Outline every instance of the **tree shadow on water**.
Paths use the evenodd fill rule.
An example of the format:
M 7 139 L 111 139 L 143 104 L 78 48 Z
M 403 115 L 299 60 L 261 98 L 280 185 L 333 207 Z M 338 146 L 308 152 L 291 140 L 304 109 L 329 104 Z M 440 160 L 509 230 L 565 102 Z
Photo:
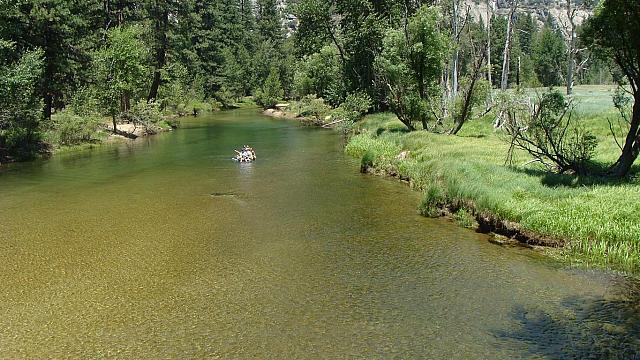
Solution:
M 493 334 L 499 339 L 524 344 L 528 347 L 527 355 L 534 357 L 545 357 L 555 359 L 640 359 L 640 292 L 636 292 L 632 297 L 627 297 L 623 300 L 613 300 L 572 297 L 562 301 L 559 311 L 551 314 L 539 309 L 528 309 L 521 305 L 515 306 L 510 315 L 518 325 L 518 329 L 514 331 L 497 331 Z

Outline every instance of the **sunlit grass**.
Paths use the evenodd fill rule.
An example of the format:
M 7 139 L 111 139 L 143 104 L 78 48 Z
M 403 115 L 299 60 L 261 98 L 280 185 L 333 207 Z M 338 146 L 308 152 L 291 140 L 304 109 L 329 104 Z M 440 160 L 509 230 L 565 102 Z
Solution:
M 352 138 L 345 149 L 347 153 L 358 158 L 367 157 L 374 167 L 410 178 L 413 187 L 426 193 L 420 209 L 426 216 L 438 215 L 434 208 L 445 202 L 471 204 L 475 213 L 490 213 L 504 220 L 519 223 L 523 229 L 548 237 L 566 240 L 564 254 L 571 260 L 596 266 L 603 266 L 631 272 L 640 272 L 640 184 L 637 180 L 624 183 L 607 182 L 602 179 L 580 179 L 566 175 L 550 174 L 532 164 L 523 166 L 530 158 L 521 152 L 514 155 L 514 166 L 505 166 L 507 145 L 498 131 L 493 129 L 491 117 L 473 121 L 457 136 L 439 135 L 421 131 L 409 133 L 403 131 L 403 125 L 391 114 L 376 114 L 365 119 L 360 126 L 361 133 Z M 601 141 L 596 160 L 605 163 L 613 162 L 619 153 L 609 133 L 608 124 L 602 116 L 591 114 L 584 119 L 586 127 L 593 131 Z M 402 151 L 410 151 L 408 159 L 399 160 L 396 156 Z M 604 116 L 615 115 L 609 108 Z

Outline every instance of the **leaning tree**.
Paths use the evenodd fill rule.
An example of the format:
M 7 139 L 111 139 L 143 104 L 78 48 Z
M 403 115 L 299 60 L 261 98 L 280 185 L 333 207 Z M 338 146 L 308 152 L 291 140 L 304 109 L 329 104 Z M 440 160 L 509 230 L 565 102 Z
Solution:
M 593 16 L 586 23 L 584 38 L 591 47 L 592 52 L 605 58 L 612 59 L 622 71 L 630 88 L 634 103 L 631 115 L 628 119 L 628 131 L 624 142 L 621 146 L 621 155 L 608 171 L 610 176 L 617 177 L 623 177 L 627 175 L 640 153 L 640 2 L 636 0 L 603 0 Z

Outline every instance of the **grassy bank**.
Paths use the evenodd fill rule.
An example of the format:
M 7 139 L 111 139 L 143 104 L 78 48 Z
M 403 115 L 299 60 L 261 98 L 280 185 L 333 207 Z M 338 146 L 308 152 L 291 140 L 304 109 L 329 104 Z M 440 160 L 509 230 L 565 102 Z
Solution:
M 391 114 L 377 114 L 366 117 L 359 125 L 359 134 L 351 138 L 346 148 L 348 154 L 362 159 L 364 165 L 378 172 L 409 179 L 412 187 L 425 193 L 420 209 L 426 216 L 438 216 L 443 208 L 450 210 L 454 216 L 467 222 L 470 214 L 483 225 L 505 230 L 506 234 L 518 237 L 523 240 L 563 247 L 562 254 L 569 260 L 595 266 L 602 266 L 635 273 L 640 272 L 640 179 L 622 183 L 612 183 L 596 178 L 578 178 L 567 175 L 551 174 L 533 165 L 524 165 L 530 158 L 519 152 L 515 157 L 515 166 L 505 166 L 507 144 L 492 126 L 492 116 L 476 120 L 467 125 L 458 137 L 421 132 L 404 132 L 404 126 Z M 604 102 L 603 89 L 579 89 L 582 106 L 585 112 L 584 125 L 595 133 L 600 141 L 596 161 L 603 163 L 614 161 L 618 153 L 604 117 L 614 115 L 611 107 Z M 598 96 L 581 95 L 593 90 Z M 408 150 L 408 157 L 398 155 Z

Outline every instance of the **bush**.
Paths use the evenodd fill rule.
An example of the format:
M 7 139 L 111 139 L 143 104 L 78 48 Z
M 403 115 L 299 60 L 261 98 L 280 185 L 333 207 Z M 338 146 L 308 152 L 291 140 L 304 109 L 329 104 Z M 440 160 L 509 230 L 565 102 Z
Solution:
M 159 104 L 155 102 L 148 103 L 144 100 L 140 100 L 132 106 L 128 112 L 121 114 L 121 120 L 130 122 L 137 126 L 139 125 L 143 127 L 146 133 L 152 134 L 157 132 L 161 128 L 160 124 L 163 119 Z
M 7 65 L 0 63 L 0 162 L 3 157 L 11 157 L 19 159 L 25 159 L 34 156 L 41 146 L 41 125 L 42 104 L 38 92 L 38 88 L 42 66 L 43 52 L 39 50 L 26 53 L 17 62 Z M 0 50 L 8 52 L 14 52 L 14 45 L 0 40 Z
M 167 75 L 167 83 L 162 85 L 159 90 L 159 96 L 161 103 L 161 109 L 168 109 L 174 112 L 179 116 L 184 116 L 193 114 L 194 116 L 203 111 L 210 111 L 212 106 L 205 100 L 203 80 L 197 76 L 194 78 L 190 76 L 186 67 L 180 64 L 175 64 Z
M 216 104 L 215 104 L 218 108 L 225 109 L 230 109 L 235 107 L 235 104 L 238 98 L 227 86 L 223 85 L 221 89 L 215 93 L 215 100 Z
M 598 141 L 595 136 L 580 126 L 573 118 L 573 107 L 559 91 L 550 91 L 540 95 L 535 103 L 530 103 L 524 108 L 512 107 L 506 111 L 507 117 L 504 127 L 509 136 L 510 146 L 508 162 L 509 162 L 515 148 L 524 150 L 549 169 L 557 170 L 561 173 L 571 171 L 581 174 L 586 173 L 588 163 L 593 156 Z
M 324 99 L 333 106 L 338 106 L 345 99 L 346 87 L 344 80 L 344 76 L 338 50 L 333 46 L 326 46 L 317 53 L 307 56 L 299 62 L 298 69 L 295 73 L 294 78 L 294 90 L 297 97 L 303 97 L 309 95 L 314 94 Z
M 315 97 L 317 95 L 307 95 L 300 100 L 297 104 L 297 108 L 296 115 L 304 117 L 311 117 L 320 120 L 325 118 L 331 111 L 331 107 L 325 103 L 324 99 Z
M 361 92 L 357 92 L 348 95 L 345 100 L 332 114 L 336 120 L 343 120 L 344 122 L 353 123 L 360 119 L 365 114 L 368 112 L 372 105 L 372 101 L 368 94 Z
M 85 142 L 91 141 L 100 123 L 100 118 L 93 116 L 81 116 L 77 114 L 71 109 L 67 109 L 54 115 L 53 124 L 54 131 L 53 135 L 56 142 L 61 145 L 76 145 Z
M 179 105 L 176 110 L 177 110 L 179 116 L 191 115 L 196 116 L 204 112 L 210 112 L 222 108 L 222 104 L 214 99 L 200 100 L 193 98 Z
M 277 68 L 272 67 L 270 73 L 265 82 L 262 88 L 257 90 L 255 95 L 257 103 L 266 109 L 274 107 L 278 102 L 278 101 L 284 97 L 284 93 L 278 72 Z

